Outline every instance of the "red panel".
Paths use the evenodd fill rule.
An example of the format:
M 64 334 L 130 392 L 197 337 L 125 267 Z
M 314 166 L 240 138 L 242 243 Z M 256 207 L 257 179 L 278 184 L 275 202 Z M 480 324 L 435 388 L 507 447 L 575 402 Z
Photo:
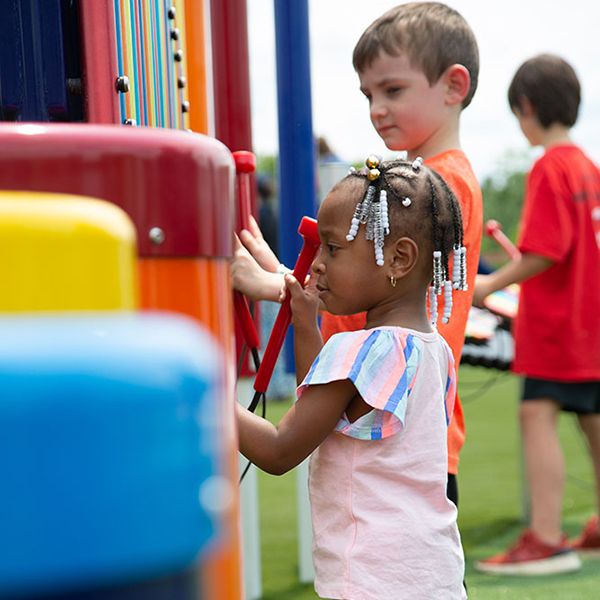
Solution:
M 252 150 L 248 44 L 246 0 L 211 0 L 211 21 L 215 126 L 215 135 L 231 150 Z
M 140 256 L 232 256 L 234 169 L 233 159 L 225 146 L 216 140 L 199 134 L 154 128 L 138 128 L 81 124 L 0 124 L 0 189 L 49 191 L 86 195 L 111 201 L 125 210 L 136 224 Z M 150 240 L 150 230 L 159 227 L 164 234 L 164 241 L 158 245 Z
M 83 85 L 86 107 L 86 120 L 95 123 L 119 124 L 120 118 L 116 82 L 118 75 L 117 64 L 114 8 L 113 0 L 81 0 L 80 7 L 81 31 L 82 37 Z

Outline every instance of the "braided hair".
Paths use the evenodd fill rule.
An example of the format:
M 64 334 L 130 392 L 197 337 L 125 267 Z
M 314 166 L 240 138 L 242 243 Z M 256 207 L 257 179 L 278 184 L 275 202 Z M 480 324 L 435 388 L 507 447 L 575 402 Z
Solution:
M 463 237 L 463 230 L 460 206 L 453 192 L 439 174 L 423 165 L 422 159 L 418 158 L 411 162 L 403 160 L 382 161 L 372 154 L 365 162 L 365 169 L 351 171 L 340 184 L 351 179 L 365 181 L 364 195 L 356 207 L 347 237 L 349 242 L 355 238 L 361 225 L 365 226 L 366 240 L 373 240 L 376 264 L 383 266 L 383 249 L 385 237 L 393 232 L 394 236 L 405 235 L 415 239 L 420 245 L 431 249 L 433 255 L 432 268 L 432 283 L 429 292 L 430 314 L 433 325 L 437 322 L 437 295 L 444 294 L 444 309 L 443 322 L 449 322 L 452 304 L 452 290 L 466 290 L 466 259 Z M 453 255 L 452 268 L 452 279 L 450 279 L 450 257 L 451 251 Z

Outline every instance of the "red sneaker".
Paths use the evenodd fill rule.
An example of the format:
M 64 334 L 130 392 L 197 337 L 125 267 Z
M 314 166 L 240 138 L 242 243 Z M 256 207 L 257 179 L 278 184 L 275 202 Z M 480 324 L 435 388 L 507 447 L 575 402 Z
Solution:
M 581 562 L 577 554 L 568 544 L 565 535 L 558 545 L 549 545 L 542 541 L 530 530 L 525 530 L 513 546 L 505 552 L 484 560 L 475 563 L 475 568 L 480 572 L 511 575 L 541 575 L 570 572 L 578 570 L 581 566 Z
M 594 516 L 589 519 L 586 524 L 579 537 L 572 541 L 570 545 L 575 550 L 585 556 L 600 557 L 600 521 L 598 516 Z

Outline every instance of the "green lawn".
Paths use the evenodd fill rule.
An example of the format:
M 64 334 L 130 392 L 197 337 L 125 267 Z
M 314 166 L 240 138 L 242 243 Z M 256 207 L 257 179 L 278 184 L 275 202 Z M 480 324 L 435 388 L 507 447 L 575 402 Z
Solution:
M 518 380 L 510 375 L 474 367 L 461 367 L 459 388 L 466 414 L 468 439 L 462 454 L 459 480 L 460 492 L 460 512 L 459 521 L 467 562 L 467 581 L 470 598 L 474 600 L 498 600 L 510 598 L 522 600 L 572 600 L 600 598 L 600 560 L 585 561 L 582 571 L 571 575 L 533 578 L 488 576 L 476 573 L 471 566 L 473 561 L 501 550 L 516 537 L 520 529 L 522 512 L 519 438 L 516 425 L 516 411 L 518 399 Z M 296 491 L 296 474 L 292 472 L 278 478 L 261 473 L 259 478 L 261 509 L 261 542 L 264 600 L 308 600 L 318 598 L 310 585 L 299 585 L 297 575 Z M 570 534 L 575 534 L 594 509 L 593 479 L 583 440 L 577 430 L 576 421 L 564 414 L 561 420 L 561 435 L 566 456 L 568 472 L 564 506 L 564 528 Z M 268 410 L 270 419 L 277 421 L 288 405 L 283 403 L 272 403 Z

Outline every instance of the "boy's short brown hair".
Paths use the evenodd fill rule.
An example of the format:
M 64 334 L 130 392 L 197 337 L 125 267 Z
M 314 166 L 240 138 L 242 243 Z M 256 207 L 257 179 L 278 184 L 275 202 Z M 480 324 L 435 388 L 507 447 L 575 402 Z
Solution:
M 382 51 L 394 57 L 405 52 L 412 65 L 421 68 L 431 85 L 435 84 L 447 68 L 454 64 L 461 64 L 469 71 L 471 81 L 469 90 L 462 104 L 463 109 L 469 105 L 477 88 L 479 68 L 479 55 L 477 43 L 473 31 L 460 13 L 444 4 L 436 2 L 414 2 L 400 5 L 388 11 L 375 21 L 365 30 L 355 47 L 353 54 L 353 66 L 358 73 L 373 62 Z
M 522 99 L 527 98 L 536 112 L 537 118 L 542 127 L 547 128 L 554 123 L 560 123 L 568 127 L 573 126 L 577 119 L 581 96 L 580 82 L 574 70 L 568 62 L 558 56 L 549 54 L 541 54 L 526 61 L 520 66 L 513 78 L 508 91 L 508 100 L 512 111 L 522 110 Z

